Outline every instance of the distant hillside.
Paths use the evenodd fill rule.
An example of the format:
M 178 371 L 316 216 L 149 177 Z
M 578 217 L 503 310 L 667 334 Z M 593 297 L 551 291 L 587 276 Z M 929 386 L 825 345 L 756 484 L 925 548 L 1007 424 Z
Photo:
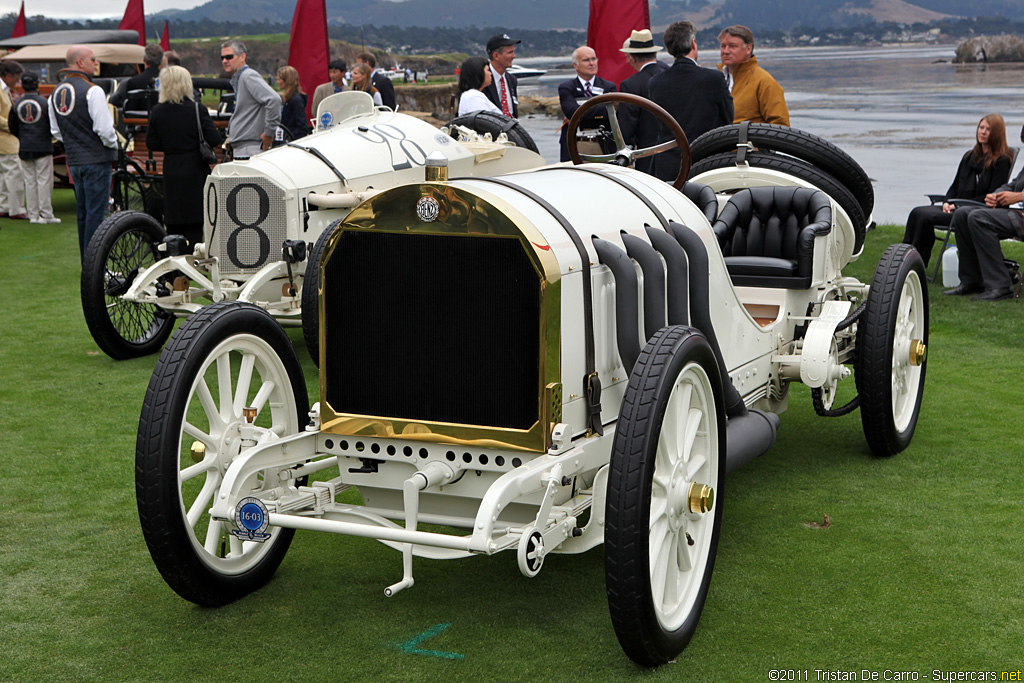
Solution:
M 1020 0 L 918 0 L 909 2 L 902 0 L 650 0 L 651 21 L 656 28 L 677 20 L 688 19 L 703 28 L 739 23 L 751 26 L 755 31 L 790 30 L 796 27 L 839 28 L 874 22 L 925 23 L 949 17 L 1004 16 L 1014 18 L 1020 14 Z M 330 23 L 356 26 L 441 27 L 475 27 L 496 26 L 511 29 L 586 29 L 590 0 L 517 0 L 406 0 L 399 2 L 384 0 L 326 0 Z M 265 21 L 271 23 L 290 23 L 295 4 L 294 0 L 212 0 L 189 11 L 172 10 L 156 16 L 185 21 Z

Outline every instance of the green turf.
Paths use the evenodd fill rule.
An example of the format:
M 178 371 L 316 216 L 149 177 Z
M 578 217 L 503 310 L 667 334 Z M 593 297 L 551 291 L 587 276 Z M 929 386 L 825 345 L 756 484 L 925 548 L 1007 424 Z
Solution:
M 775 449 L 730 477 L 722 496 L 724 527 L 710 596 L 695 638 L 677 662 L 650 673 L 634 666 L 620 652 L 606 611 L 601 549 L 579 556 L 549 556 L 541 574 L 532 580 L 520 576 L 513 553 L 453 562 L 416 561 L 416 586 L 388 600 L 382 590 L 401 577 L 401 555 L 372 541 L 301 531 L 271 584 L 228 607 L 204 610 L 182 600 L 167 588 L 151 561 L 139 528 L 134 497 L 134 448 L 140 405 L 157 356 L 116 363 L 98 351 L 85 326 L 80 307 L 77 243 L 70 192 L 56 192 L 59 227 L 0 220 L 0 449 L 5 475 L 0 486 L 0 681 L 212 681 L 541 680 L 766 681 L 770 668 L 805 669 L 813 682 L 816 669 L 942 671 L 1016 671 L 1024 659 L 1024 601 L 1021 590 L 1022 444 L 1020 302 L 979 303 L 942 296 L 939 284 L 930 285 L 932 326 L 925 399 L 917 434 L 909 450 L 891 459 L 875 459 L 866 449 L 858 413 L 832 420 L 815 417 L 806 388 L 794 386 Z M 884 247 L 899 238 L 903 228 L 883 227 L 869 235 L 865 254 L 847 273 L 868 279 Z M 297 329 L 290 332 L 316 396 L 313 372 Z M 1012 244 L 1007 255 L 1024 258 L 1024 245 Z M 828 529 L 807 528 L 828 514 Z

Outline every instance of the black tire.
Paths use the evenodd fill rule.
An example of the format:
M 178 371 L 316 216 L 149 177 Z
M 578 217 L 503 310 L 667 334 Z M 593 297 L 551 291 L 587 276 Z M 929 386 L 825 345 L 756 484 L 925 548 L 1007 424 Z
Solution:
M 919 340 L 927 350 L 929 317 L 925 267 L 919 254 L 910 244 L 893 244 L 887 249 L 876 268 L 868 295 L 866 308 L 858 322 L 856 378 L 864 434 L 871 449 L 878 456 L 892 456 L 909 446 L 916 427 L 923 395 L 926 367 L 925 353 L 918 354 L 920 365 L 911 361 L 916 354 L 911 350 L 912 340 Z
M 711 580 L 722 519 L 721 493 L 725 474 L 725 420 L 722 382 L 714 353 L 703 335 L 689 327 L 675 326 L 660 329 L 647 344 L 632 371 L 616 427 L 607 490 L 605 542 L 606 585 L 612 622 L 621 646 L 628 656 L 640 665 L 655 666 L 671 661 L 684 649 L 695 632 Z M 690 483 L 711 486 L 716 500 L 707 501 L 711 511 L 692 512 L 670 508 L 668 498 L 687 500 Z M 695 436 L 687 443 L 680 437 L 679 411 Z M 654 573 L 662 556 L 669 558 L 657 574 L 665 580 L 661 587 Z M 654 547 L 661 552 L 652 567 L 651 545 L 657 535 Z M 670 480 L 668 489 L 657 481 L 663 478 Z M 685 560 L 690 570 L 678 565 Z M 674 467 L 688 462 L 692 467 Z M 670 595 L 665 586 L 674 586 Z
M 874 203 L 874 193 L 870 178 L 861 166 L 848 154 L 836 145 L 808 132 L 785 126 L 763 123 L 750 123 L 747 130 L 747 139 L 759 149 L 783 153 L 804 160 L 821 169 L 844 184 L 859 203 L 865 217 L 871 217 Z M 740 124 L 734 124 L 711 130 L 697 138 L 691 145 L 692 159 L 697 160 L 719 153 L 733 151 L 737 146 Z
M 136 456 L 136 495 L 142 530 L 153 560 L 166 582 L 178 595 L 199 605 L 220 606 L 261 588 L 273 576 L 291 542 L 295 530 L 269 527 L 270 538 L 263 543 L 242 542 L 229 535 L 223 524 L 211 521 L 208 512 L 224 471 L 241 446 L 231 435 L 241 427 L 258 430 L 261 438 L 268 437 L 273 426 L 281 437 L 299 432 L 309 410 L 306 387 L 295 352 L 285 332 L 269 314 L 252 304 L 225 301 L 205 307 L 188 319 L 179 329 L 161 355 L 148 386 L 140 416 Z M 239 354 L 254 356 L 247 401 L 251 402 L 262 386 L 274 383 L 251 426 L 232 405 L 232 396 L 220 394 L 217 383 L 218 357 L 232 364 L 231 395 L 238 388 Z M 272 487 L 277 480 L 276 472 L 264 471 L 259 485 Z M 205 441 L 185 437 L 184 424 L 186 418 L 191 432 L 212 435 Z M 198 467 L 191 453 L 196 443 L 206 444 Z M 207 406 L 203 404 L 197 388 L 203 381 L 210 390 Z M 203 548 L 204 542 L 216 548 L 211 552 Z M 194 523 L 185 515 L 192 509 Z
M 303 335 L 306 346 L 315 366 L 319 368 L 319 312 L 318 301 L 319 265 L 328 241 L 344 220 L 340 219 L 330 224 L 320 235 L 314 244 L 308 255 L 301 295 L 301 311 Z
M 110 216 L 97 228 L 86 250 L 81 279 L 81 293 L 83 312 L 89 331 L 99 347 L 111 358 L 120 360 L 139 357 L 157 352 L 171 333 L 175 317 L 155 305 L 128 301 L 122 298 L 140 272 L 152 265 L 163 256 L 156 249 L 166 235 L 163 229 L 151 216 L 137 211 L 123 211 Z
M 112 213 L 127 211 L 147 212 L 146 200 L 147 193 L 139 177 L 125 169 L 119 169 L 113 173 L 111 189 Z
M 846 186 L 824 171 L 802 160 L 769 152 L 751 152 L 746 155 L 746 162 L 751 166 L 779 171 L 795 176 L 810 183 L 828 194 L 847 214 L 852 222 L 855 234 L 853 253 L 858 253 L 863 245 L 866 229 L 866 219 L 860 204 Z M 691 180 L 700 174 L 712 170 L 733 167 L 736 163 L 736 153 L 727 152 L 713 155 L 693 163 L 688 176 Z
M 517 146 L 539 153 L 535 142 L 523 126 L 516 120 L 497 113 L 480 110 L 458 117 L 453 121 L 453 125 L 460 125 L 471 129 L 481 134 L 489 133 L 494 140 L 503 132 L 507 134 L 508 140 Z

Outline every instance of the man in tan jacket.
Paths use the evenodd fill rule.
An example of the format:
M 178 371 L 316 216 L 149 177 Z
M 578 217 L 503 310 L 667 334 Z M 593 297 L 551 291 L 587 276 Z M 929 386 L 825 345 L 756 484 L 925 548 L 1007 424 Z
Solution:
M 13 105 L 10 88 L 17 83 L 23 72 L 23 67 L 17 62 L 10 60 L 0 61 L 0 217 L 8 217 L 12 219 L 29 219 L 24 207 L 25 194 L 24 189 L 24 179 L 19 158 L 19 142 L 17 137 L 11 133 L 8 121 Z
M 750 29 L 740 24 L 725 28 L 719 35 L 721 62 L 718 67 L 723 73 L 733 99 L 734 109 L 734 123 L 746 121 L 790 126 L 788 109 L 785 102 L 783 89 L 769 73 L 758 65 L 757 58 L 753 55 L 754 39 Z

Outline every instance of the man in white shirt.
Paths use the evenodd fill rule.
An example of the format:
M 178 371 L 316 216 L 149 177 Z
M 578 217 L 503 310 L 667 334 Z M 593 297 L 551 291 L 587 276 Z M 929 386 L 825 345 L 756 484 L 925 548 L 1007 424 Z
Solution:
M 78 45 L 68 49 L 66 60 L 69 67 L 64 79 L 54 90 L 49 101 L 50 128 L 53 135 L 64 143 L 68 169 L 75 189 L 80 252 L 83 261 L 90 238 L 104 218 L 109 204 L 111 179 L 111 163 L 117 159 L 117 138 L 104 90 L 91 82 L 99 63 L 93 52 L 88 46 Z
M 13 219 L 28 219 L 25 209 L 24 179 L 19 158 L 19 140 L 9 129 L 8 120 L 14 104 L 10 89 L 20 78 L 24 68 L 17 62 L 12 60 L 5 60 L 0 66 L 0 217 L 9 217 Z
M 490 85 L 483 89 L 483 92 L 491 102 L 497 106 L 505 116 L 518 119 L 517 79 L 508 70 L 512 65 L 515 58 L 515 45 L 520 44 L 521 40 L 514 40 L 507 34 L 497 34 L 489 39 L 486 47 L 492 79 Z
M 598 58 L 595 51 L 587 46 L 581 46 L 572 52 L 573 66 L 577 73 L 576 77 L 562 83 L 558 87 L 560 105 L 565 117 L 560 134 L 560 161 L 570 161 L 567 137 L 568 121 L 585 100 L 606 93 L 615 92 L 617 88 L 615 83 L 597 76 L 598 68 Z M 590 110 L 580 122 L 579 130 L 592 130 L 600 128 L 608 122 L 605 107 L 598 106 Z M 602 152 L 607 153 L 615 152 L 613 143 L 608 140 L 602 143 Z

